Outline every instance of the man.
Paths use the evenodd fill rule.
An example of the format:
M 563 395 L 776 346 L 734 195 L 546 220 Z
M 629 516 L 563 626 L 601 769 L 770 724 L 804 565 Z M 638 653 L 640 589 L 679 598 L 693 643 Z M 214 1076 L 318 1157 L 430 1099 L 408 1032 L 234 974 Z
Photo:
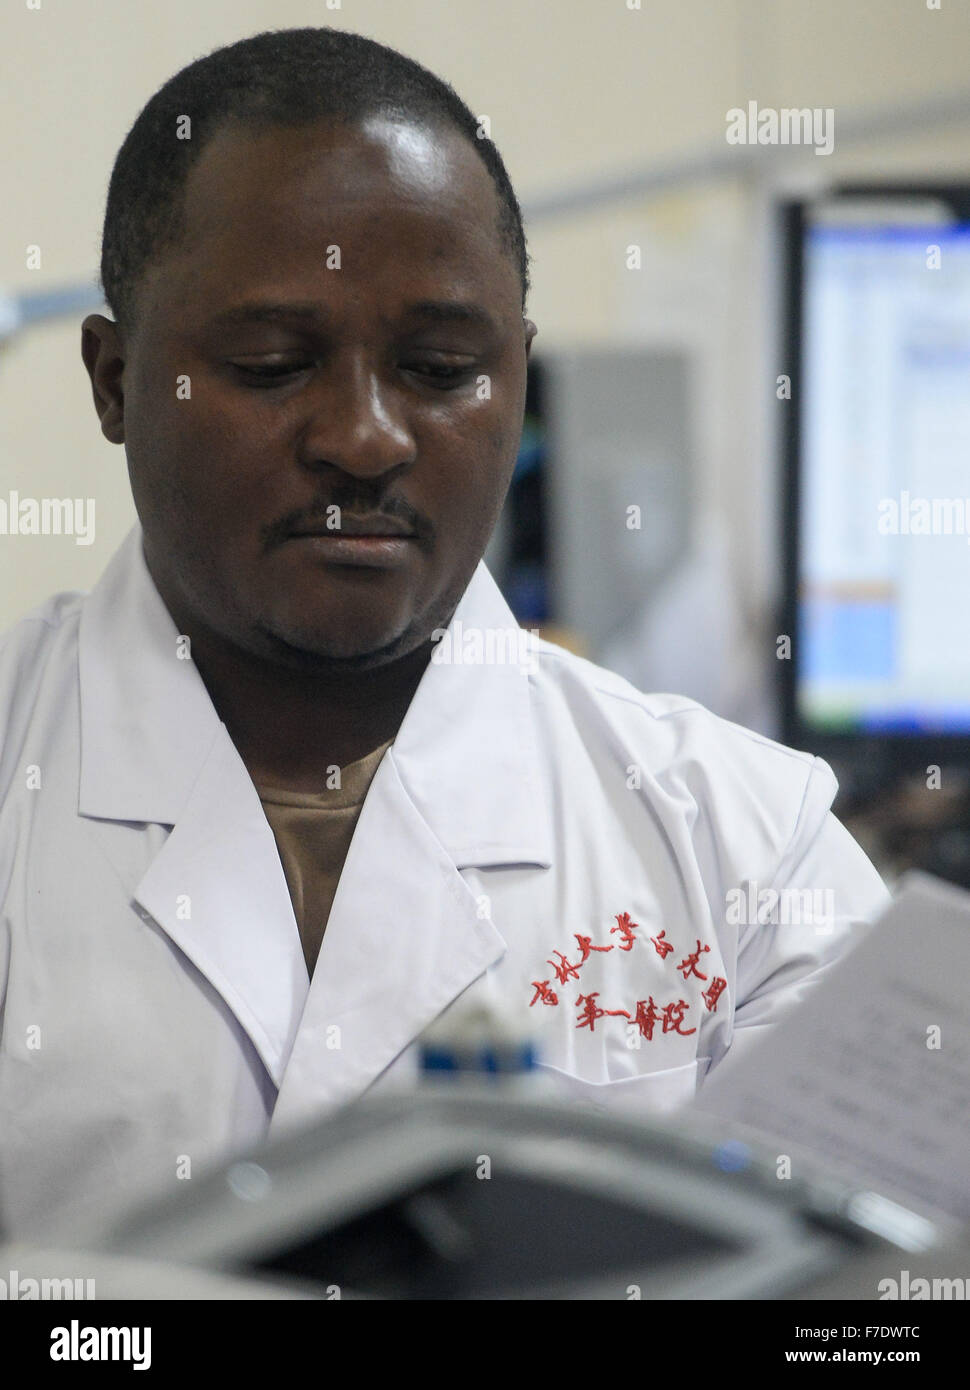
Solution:
M 616 676 L 520 632 L 481 560 L 514 468 L 534 324 L 524 316 L 528 266 L 519 208 L 499 155 L 450 88 L 406 58 L 356 35 L 305 29 L 261 35 L 219 51 L 181 71 L 148 104 L 125 141 L 111 176 L 101 272 L 113 318 L 86 318 L 81 346 L 104 436 L 125 447 L 139 522 L 90 596 L 59 595 L 12 630 L 0 652 L 0 1000 L 0 1203 L 8 1232 L 51 1232 L 74 1207 L 178 1185 L 207 1162 L 351 1101 L 373 1085 L 411 1084 L 419 1035 L 444 1014 L 490 1007 L 534 1036 L 547 1071 L 569 1095 L 651 1112 L 689 1101 L 708 1068 L 775 1020 L 887 898 L 876 872 L 829 811 L 836 784 L 826 765 L 721 721 L 686 699 L 641 695 Z M 750 912 L 763 893 L 832 911 Z

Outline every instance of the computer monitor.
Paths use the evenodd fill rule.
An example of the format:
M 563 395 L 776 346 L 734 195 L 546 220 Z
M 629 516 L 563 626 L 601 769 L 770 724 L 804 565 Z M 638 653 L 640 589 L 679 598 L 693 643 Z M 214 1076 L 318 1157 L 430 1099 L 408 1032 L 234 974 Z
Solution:
M 778 409 L 785 412 L 785 634 L 791 637 L 790 660 L 781 659 L 785 741 L 830 757 L 847 756 L 876 744 L 895 766 L 970 758 L 970 187 L 849 187 L 815 201 L 787 205 L 783 213 L 788 262 L 786 317 L 791 378 L 790 400 L 780 382 Z

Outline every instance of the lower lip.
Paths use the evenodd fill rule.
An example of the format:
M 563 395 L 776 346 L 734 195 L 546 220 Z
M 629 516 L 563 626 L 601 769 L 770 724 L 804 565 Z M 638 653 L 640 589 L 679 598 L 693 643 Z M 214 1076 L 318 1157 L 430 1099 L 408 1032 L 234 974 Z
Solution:
M 414 542 L 413 538 L 399 536 L 299 535 L 290 537 L 288 542 L 309 550 L 319 559 L 335 565 L 375 568 L 394 568 L 406 562 L 410 555 L 410 548 Z

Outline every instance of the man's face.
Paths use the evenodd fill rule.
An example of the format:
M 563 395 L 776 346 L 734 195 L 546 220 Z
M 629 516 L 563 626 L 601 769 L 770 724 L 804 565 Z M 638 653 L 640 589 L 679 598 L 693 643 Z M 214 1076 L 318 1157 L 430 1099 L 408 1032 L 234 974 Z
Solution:
M 259 656 L 298 665 L 315 656 L 376 666 L 416 648 L 448 620 L 488 542 L 510 480 L 520 437 L 531 326 L 522 319 L 520 277 L 497 232 L 498 198 L 477 153 L 455 132 L 373 118 L 355 127 L 328 124 L 255 133 L 231 128 L 216 134 L 188 176 L 185 237 L 155 261 L 138 286 L 136 327 L 124 345 L 123 416 L 109 437 L 124 442 L 150 570 L 176 614 Z M 396 524 L 404 535 L 374 539 L 382 524 Z

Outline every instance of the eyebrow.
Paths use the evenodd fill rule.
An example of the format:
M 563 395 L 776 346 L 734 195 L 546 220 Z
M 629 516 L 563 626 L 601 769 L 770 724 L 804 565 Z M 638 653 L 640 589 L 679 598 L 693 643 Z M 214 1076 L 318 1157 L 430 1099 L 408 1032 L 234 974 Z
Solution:
M 297 302 L 285 303 L 256 302 L 234 306 L 212 317 L 211 325 L 215 327 L 230 327 L 253 323 L 275 323 L 296 322 L 312 326 L 326 326 L 329 316 L 318 304 Z M 402 316 L 406 320 L 422 320 L 438 324 L 466 325 L 496 333 L 498 329 L 495 319 L 481 306 L 470 302 L 423 300 L 407 305 Z
M 403 317 L 407 319 L 423 319 L 437 323 L 466 325 L 485 329 L 493 333 L 497 332 L 497 325 L 494 319 L 482 306 L 468 302 L 423 300 L 408 306 L 405 310 Z
M 210 321 L 210 327 L 227 328 L 254 323 L 296 322 L 318 327 L 326 322 L 326 316 L 316 305 L 307 303 L 278 303 L 260 302 L 237 305 L 214 315 Z

